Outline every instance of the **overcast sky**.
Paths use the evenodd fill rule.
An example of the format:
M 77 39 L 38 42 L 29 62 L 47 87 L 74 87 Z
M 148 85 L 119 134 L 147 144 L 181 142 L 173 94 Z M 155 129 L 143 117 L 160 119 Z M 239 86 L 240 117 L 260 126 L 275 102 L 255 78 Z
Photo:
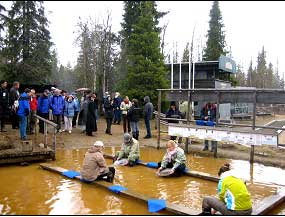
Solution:
M 285 47 L 284 43 L 285 37 L 284 23 L 285 17 L 285 1 L 278 2 L 268 1 L 220 1 L 220 7 L 225 27 L 226 41 L 231 48 L 233 59 L 247 70 L 251 57 L 255 66 L 257 55 L 264 45 L 267 55 L 267 63 L 272 62 L 275 68 L 277 65 L 277 57 L 279 61 L 279 72 L 285 72 Z M 61 1 L 46 1 L 44 3 L 47 13 L 50 24 L 50 29 L 52 40 L 55 44 L 60 62 L 65 65 L 69 62 L 74 66 L 76 62 L 78 51 L 78 47 L 74 44 L 76 24 L 79 16 L 84 19 L 90 16 L 96 18 L 103 19 L 108 10 L 112 12 L 112 22 L 114 31 L 119 31 L 121 27 L 122 16 L 123 12 L 123 1 Z M 187 41 L 191 41 L 193 29 L 195 25 L 194 41 L 196 45 L 196 51 L 201 43 L 204 45 L 206 40 L 205 37 L 208 29 L 209 13 L 212 6 L 212 1 L 157 1 L 158 9 L 162 11 L 171 11 L 161 20 L 160 25 L 169 22 L 166 33 L 166 52 L 170 52 L 174 44 L 177 42 L 178 49 L 181 57 Z M 4 5 L 9 5 L 9 2 L 5 2 Z M 197 51 L 194 55 L 197 57 Z

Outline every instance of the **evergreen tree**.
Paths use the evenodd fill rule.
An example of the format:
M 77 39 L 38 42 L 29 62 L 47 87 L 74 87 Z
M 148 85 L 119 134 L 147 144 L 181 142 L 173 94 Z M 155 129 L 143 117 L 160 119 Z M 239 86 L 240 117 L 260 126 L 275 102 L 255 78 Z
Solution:
M 209 28 L 207 36 L 206 49 L 205 47 L 203 58 L 204 61 L 215 61 L 219 59 L 220 55 L 226 55 L 227 53 L 225 50 L 226 45 L 224 32 L 222 29 L 224 26 L 220 9 L 218 1 L 214 1 L 212 8 L 210 11 L 210 15 Z
M 183 52 L 183 55 L 182 62 L 189 62 L 189 42 L 187 42 L 186 46 Z
M 237 85 L 240 86 L 246 86 L 246 77 L 244 72 L 243 71 L 241 66 L 239 65 L 237 65 L 237 72 L 236 77 Z
M 256 87 L 259 88 L 264 88 L 267 86 L 265 85 L 267 81 L 266 80 L 267 75 L 266 58 L 266 53 L 263 46 L 261 53 L 258 53 L 257 62 L 256 72 L 257 74 Z
M 8 29 L 6 38 L 5 39 L 5 48 L 3 54 L 7 60 L 7 63 L 4 68 L 6 79 L 11 81 L 18 80 L 23 83 L 46 83 L 51 75 L 52 66 L 51 53 L 50 49 L 52 45 L 49 29 L 47 29 L 49 23 L 45 15 L 44 9 L 42 1 L 14 1 L 8 14 L 7 25 Z
M 158 14 L 156 11 L 156 4 L 152 1 L 142 1 L 140 4 L 140 9 L 141 13 L 137 20 L 137 23 L 133 25 L 133 31 L 128 42 L 128 52 L 127 59 L 128 57 L 127 69 L 128 73 L 125 85 L 125 93 L 129 96 L 133 98 L 134 97 L 141 100 L 147 95 L 150 96 L 151 100 L 155 103 L 157 99 L 157 88 L 167 88 L 167 83 L 165 69 L 162 55 L 160 49 L 160 43 L 159 30 L 157 27 L 156 15 Z
M 247 76 L 247 85 L 248 87 L 252 87 L 254 84 L 254 76 L 253 63 L 251 59 L 250 64 L 250 65 L 248 69 Z

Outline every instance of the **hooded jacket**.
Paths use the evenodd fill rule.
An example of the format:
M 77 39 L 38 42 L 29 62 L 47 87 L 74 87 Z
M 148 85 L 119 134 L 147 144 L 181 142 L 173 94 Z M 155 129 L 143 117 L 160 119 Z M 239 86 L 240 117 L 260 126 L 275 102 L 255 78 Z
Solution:
M 145 96 L 147 97 L 144 97 L 144 101 L 145 105 L 144 104 L 144 109 L 143 113 L 145 118 L 150 119 L 152 118 L 153 110 L 153 105 L 150 101 L 150 100 L 149 96 Z
M 38 113 L 44 114 L 48 114 L 49 112 L 49 100 L 48 96 L 43 95 L 39 97 L 38 102 Z
M 177 151 L 171 158 L 171 163 L 173 164 L 173 168 L 175 169 L 180 165 L 184 163 L 184 165 L 186 161 L 186 157 L 183 149 L 179 147 L 176 147 Z M 168 162 L 167 159 L 167 153 L 166 153 L 163 158 L 161 163 L 161 167 L 164 168 L 166 168 Z
M 19 101 L 19 108 L 17 114 L 21 117 L 27 116 L 27 113 L 31 112 L 30 111 L 30 107 L 28 94 L 25 92 L 20 96 Z M 26 111 L 28 112 L 25 112 Z
M 138 122 L 140 117 L 141 110 L 138 106 L 137 104 L 133 104 L 129 110 L 128 113 L 128 117 L 131 123 L 132 122 Z
M 82 178 L 88 181 L 92 181 L 96 180 L 98 176 L 109 172 L 109 170 L 106 164 L 106 162 L 103 156 L 103 154 L 101 150 L 101 148 L 93 146 L 86 152 L 86 153 L 84 158 L 82 167 L 80 173 Z
M 118 159 L 126 158 L 130 161 L 136 161 L 140 156 L 139 143 L 136 139 L 132 138 L 132 142 L 127 144 L 125 143 L 123 143 L 120 151 L 118 157 Z
M 64 100 L 62 96 L 61 95 L 57 96 L 58 95 L 54 95 L 50 97 L 50 106 L 52 110 L 53 115 L 59 115 L 63 114 L 64 104 Z
M 251 208 L 252 207 L 250 195 L 243 180 L 242 180 L 232 173 L 232 171 L 227 171 L 221 174 L 221 178 L 218 184 L 218 191 L 219 199 L 225 203 L 228 210 L 247 210 Z
M 69 117 L 73 117 L 75 114 L 76 106 L 76 104 L 73 99 L 70 103 L 68 100 L 65 100 L 64 111 L 64 116 Z

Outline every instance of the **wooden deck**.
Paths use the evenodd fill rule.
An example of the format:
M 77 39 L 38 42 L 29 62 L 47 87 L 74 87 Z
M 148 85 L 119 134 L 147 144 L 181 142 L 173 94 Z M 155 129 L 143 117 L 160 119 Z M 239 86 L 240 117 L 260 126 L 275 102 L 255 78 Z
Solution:
M 181 205 L 169 203 L 167 201 L 165 210 L 169 213 L 173 214 L 184 215 L 195 215 L 199 214 L 199 211 L 192 209 L 186 207 Z M 131 190 L 125 190 L 121 192 L 118 195 L 127 197 L 131 199 L 134 199 L 138 201 L 143 202 L 147 205 L 148 201 L 148 199 L 152 199 L 150 197 L 133 191 Z M 40 164 L 41 169 L 42 168 L 62 175 L 62 172 L 67 171 L 67 169 L 50 165 L 51 164 Z M 93 185 L 109 190 L 108 188 L 113 185 L 113 184 L 103 181 L 95 181 L 88 185 Z M 76 176 L 75 178 L 76 180 L 80 180 L 81 176 Z
M 48 148 L 38 148 L 28 151 L 24 151 L 16 149 L 11 149 L 1 150 L 0 153 L 0 165 L 4 165 L 11 164 L 26 162 L 41 161 L 50 159 L 55 160 L 55 153 L 52 149 Z
M 219 177 L 211 175 L 206 173 L 205 173 L 191 170 L 186 172 L 185 171 L 185 175 L 197 178 L 199 178 L 210 181 L 217 182 L 219 181 Z M 109 154 L 104 154 L 104 157 L 111 159 L 113 159 L 113 156 Z M 147 163 L 143 162 L 139 162 L 138 164 L 146 167 L 147 165 Z

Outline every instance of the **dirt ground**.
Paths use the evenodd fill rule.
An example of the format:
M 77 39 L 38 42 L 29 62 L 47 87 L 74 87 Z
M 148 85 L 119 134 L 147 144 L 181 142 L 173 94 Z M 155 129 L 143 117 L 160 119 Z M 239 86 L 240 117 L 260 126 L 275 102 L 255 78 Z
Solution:
M 120 146 L 123 141 L 123 128 L 122 123 L 119 125 L 112 125 L 112 135 L 105 134 L 106 124 L 104 117 L 100 117 L 98 124 L 98 131 L 91 137 L 82 134 L 79 125 L 77 128 L 73 128 L 72 134 L 68 134 L 67 132 L 56 134 L 57 144 L 57 149 L 73 149 L 86 148 L 92 145 L 96 140 L 100 140 L 104 142 L 105 146 Z M 258 147 L 255 147 L 255 151 L 254 162 L 270 166 L 285 168 L 285 149 L 272 146 L 262 146 Z M 230 144 L 218 144 L 218 157 L 223 158 L 245 160 L 249 160 L 250 152 L 250 148 L 245 146 Z M 0 132 L 0 147 L 7 148 L 12 145 L 15 148 L 19 148 L 22 144 L 19 138 L 19 130 L 11 129 L 11 125 L 6 126 L 8 132 Z M 153 120 L 151 124 L 153 137 L 150 139 L 142 139 L 146 134 L 145 125 L 142 119 L 139 123 L 140 134 L 139 139 L 140 147 L 151 147 L 156 148 L 157 144 L 157 130 L 155 130 L 155 121 Z M 203 141 L 193 141 L 189 146 L 189 154 L 213 157 L 213 152 L 207 151 L 201 151 L 203 147 Z M 257 117 L 256 125 L 263 125 L 273 120 L 285 120 L 285 115 L 273 115 L 275 116 Z M 43 134 L 36 134 L 34 135 L 28 135 L 28 139 L 33 141 L 34 147 L 43 142 Z M 161 146 L 163 149 L 169 137 L 166 133 L 161 133 Z M 50 146 L 52 143 L 52 128 L 48 127 L 48 142 Z M 167 131 L 167 127 L 162 126 L 162 131 Z M 249 121 L 236 122 L 239 123 L 252 123 Z M 185 143 L 185 137 L 182 142 Z M 181 145 L 183 148 L 184 144 Z

